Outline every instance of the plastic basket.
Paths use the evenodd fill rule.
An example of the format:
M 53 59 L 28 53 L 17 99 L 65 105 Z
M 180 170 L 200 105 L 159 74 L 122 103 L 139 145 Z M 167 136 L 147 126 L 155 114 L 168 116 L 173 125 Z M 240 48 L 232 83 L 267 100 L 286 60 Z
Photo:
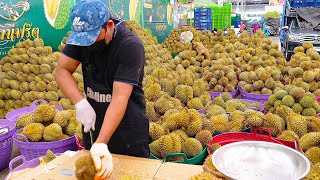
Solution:
M 198 155 L 192 158 L 188 159 L 185 153 L 180 153 L 168 154 L 165 159 L 166 162 L 173 162 L 187 164 L 191 164 L 198 165 L 202 164 L 203 160 L 207 157 L 207 147 L 205 147 L 202 152 Z M 174 158 L 179 158 L 177 157 L 181 157 L 184 159 L 181 161 L 172 161 L 169 159 Z M 150 158 L 153 159 L 161 159 L 157 157 L 150 152 Z
M 78 145 L 77 145 L 75 136 L 73 136 L 67 139 L 51 142 L 29 142 L 27 138 L 22 134 L 18 134 L 18 133 L 23 130 L 21 129 L 14 134 L 13 139 L 19 150 L 21 154 L 25 156 L 27 160 L 31 160 L 37 158 L 41 156 L 44 156 L 49 148 L 54 154 L 63 153 L 68 150 L 74 151 L 78 150 Z M 18 140 L 18 137 L 24 138 L 25 142 Z
M 245 92 L 241 86 L 239 86 L 240 94 L 243 99 L 247 99 L 257 101 L 262 103 L 267 102 L 270 95 L 268 94 L 253 94 Z
M 224 93 L 227 93 L 225 92 L 209 92 L 212 98 L 213 97 L 217 97 Z M 238 94 L 238 90 L 231 92 L 227 92 L 229 93 L 230 93 L 230 94 L 232 98 L 236 98 L 236 97 Z
M 0 130 L 3 129 L 9 129 L 7 130 L 9 131 L 4 134 L 0 135 L 0 171 L 7 168 L 11 159 L 13 142 L 13 138 L 12 137 L 14 133 L 16 130 L 16 123 L 14 122 L 3 119 L 0 119 Z
M 271 135 L 271 131 L 269 129 L 263 128 L 256 128 L 253 133 L 241 132 L 224 133 L 213 137 L 211 141 L 208 145 L 210 146 L 213 144 L 220 144 L 221 146 L 232 143 L 236 142 L 247 141 L 260 141 L 271 142 L 284 145 L 294 149 L 298 149 L 297 148 L 296 142 L 286 141 L 275 138 L 274 139 Z M 262 131 L 267 133 L 269 135 L 259 134 L 258 131 Z
M 9 167 L 9 172 L 11 173 L 17 171 L 18 171 L 29 168 L 34 168 L 38 166 L 39 164 L 40 166 L 40 162 L 39 158 L 38 158 L 28 161 L 26 159 L 23 155 L 21 155 L 15 158 L 11 161 L 10 160 Z M 22 164 L 21 164 L 15 168 L 13 168 L 13 165 L 17 163 L 18 161 L 22 161 Z M 9 174 L 5 179 L 5 180 L 9 180 Z
M 36 100 L 34 101 L 32 106 L 25 107 L 14 110 L 8 113 L 7 112 L 6 118 L 7 120 L 12 121 L 16 121 L 19 116 L 26 114 L 30 114 L 34 113 L 35 109 L 39 106 L 36 104 L 40 103 L 44 103 L 44 104 L 48 103 L 44 100 Z M 64 109 L 60 106 L 55 106 L 57 110 L 61 111 Z

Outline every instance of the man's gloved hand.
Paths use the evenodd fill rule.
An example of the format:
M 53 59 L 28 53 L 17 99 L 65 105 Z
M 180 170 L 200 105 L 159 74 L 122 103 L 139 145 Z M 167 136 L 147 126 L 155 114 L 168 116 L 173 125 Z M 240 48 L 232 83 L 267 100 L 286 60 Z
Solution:
M 76 117 L 79 122 L 84 126 L 84 132 L 88 133 L 90 130 L 91 128 L 93 131 L 95 130 L 96 114 L 94 110 L 88 101 L 84 98 L 75 105 L 76 111 Z
M 90 151 L 91 156 L 94 162 L 95 168 L 97 172 L 95 178 L 93 179 L 97 180 L 102 179 L 106 179 L 110 177 L 112 172 L 113 168 L 112 156 L 108 149 L 108 147 L 106 144 L 102 143 L 94 143 L 91 148 Z

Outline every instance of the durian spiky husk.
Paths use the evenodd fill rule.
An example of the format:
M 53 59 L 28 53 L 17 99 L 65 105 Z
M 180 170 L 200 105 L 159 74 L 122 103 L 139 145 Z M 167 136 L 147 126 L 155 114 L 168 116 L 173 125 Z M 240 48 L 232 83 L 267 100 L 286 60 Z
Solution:
M 5 98 L 0 96 L 0 100 L 8 101 L 10 100 L 23 101 L 33 101 L 39 99 L 43 99 L 47 101 L 58 101 L 65 96 L 60 96 L 53 92 L 59 91 L 54 76 L 57 63 L 60 56 L 60 52 L 52 52 L 52 48 L 48 46 L 45 46 L 45 42 L 39 38 L 32 40 L 28 39 L 22 42 L 18 42 L 14 48 L 10 49 L 8 55 L 4 57 L 0 63 L 1 68 L 3 69 L 1 86 L 6 88 L 12 91 L 12 95 L 6 94 Z M 78 67 L 75 76 L 78 81 L 81 81 L 82 72 Z M 44 96 L 35 96 L 29 92 L 33 91 L 47 95 Z M 7 109 L 0 113 L 0 118 L 3 118 L 9 109 L 8 107 Z M 17 105 L 13 108 L 24 107 L 30 104 L 23 102 L 21 106 Z M 66 107 L 63 109 L 73 109 L 72 105 Z M 83 88 L 79 90 L 83 92 Z M 48 93 L 47 91 L 53 91 Z

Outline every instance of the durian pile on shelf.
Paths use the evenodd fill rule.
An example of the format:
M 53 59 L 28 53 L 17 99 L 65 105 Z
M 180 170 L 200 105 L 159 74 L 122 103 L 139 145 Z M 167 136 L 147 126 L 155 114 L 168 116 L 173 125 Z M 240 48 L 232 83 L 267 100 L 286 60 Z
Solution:
M 276 108 L 281 105 L 284 105 L 292 109 L 295 113 L 299 113 L 303 115 L 304 116 L 314 116 L 319 113 L 320 113 L 320 106 L 318 102 L 316 101 L 315 97 L 312 93 L 308 92 L 306 92 L 302 87 L 298 87 L 290 84 L 284 87 L 284 89 L 280 89 L 270 96 L 268 100 L 265 104 L 265 109 L 272 113 L 276 113 Z
M 71 32 L 72 31 L 68 31 L 67 34 L 67 35 L 68 36 L 64 37 L 63 38 L 60 45 L 58 47 L 58 51 L 61 52 L 63 51 L 61 50 L 63 50 L 65 46 L 69 36 Z
M 44 45 L 43 39 L 37 38 L 32 41 L 28 39 L 22 42 L 18 42 L 14 48 L 10 49 L 7 56 L 2 58 L 0 62 L 0 67 L 2 70 L 2 79 L 0 91 L 0 118 L 4 117 L 6 113 L 15 109 L 31 105 L 34 100 L 43 99 L 53 104 L 62 106 L 65 110 L 74 108 L 70 101 L 66 98 L 58 87 L 57 83 L 54 76 L 55 70 L 60 53 L 58 52 L 52 52 L 52 48 Z M 83 79 L 80 65 L 73 75 L 77 82 L 80 89 L 83 91 Z
M 27 114 L 19 116 L 16 122 L 18 128 L 22 128 L 21 134 L 25 135 L 30 142 L 51 142 L 66 139 L 74 135 L 79 138 L 81 143 L 82 137 L 81 124 L 77 121 L 76 116 L 76 112 L 73 110 L 68 110 L 58 111 L 53 105 L 47 104 L 42 104 L 38 106 L 33 114 Z M 19 140 L 24 141 L 24 140 L 19 138 Z
M 294 53 L 291 57 L 290 61 L 289 61 L 285 70 L 286 75 L 285 80 L 285 84 L 292 84 L 296 86 L 301 87 L 307 92 L 311 92 L 316 96 L 320 96 L 320 91 L 319 87 L 320 83 L 320 56 L 318 52 L 313 49 L 313 45 L 309 42 L 304 42 L 302 46 L 299 46 L 294 49 Z

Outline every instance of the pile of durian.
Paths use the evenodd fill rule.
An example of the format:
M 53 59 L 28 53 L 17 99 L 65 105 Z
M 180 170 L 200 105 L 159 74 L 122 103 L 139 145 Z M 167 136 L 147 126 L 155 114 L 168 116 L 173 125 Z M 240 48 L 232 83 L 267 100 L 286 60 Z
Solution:
M 313 116 L 307 117 L 293 112 L 293 110 L 283 105 L 279 105 L 276 110 L 276 114 L 280 116 L 286 121 L 287 125 L 287 130 L 280 133 L 277 137 L 284 140 L 291 141 L 297 141 L 299 151 L 304 153 L 313 165 L 313 166 L 307 177 L 304 179 L 313 179 L 316 177 L 320 177 L 319 167 L 320 159 L 320 118 Z
M 247 85 L 248 92 L 274 94 L 278 91 L 286 88 L 281 83 L 287 71 L 286 66 L 286 61 L 279 49 L 278 45 L 273 45 L 260 31 L 251 37 L 246 33 L 241 34 L 239 38 L 235 37 L 232 32 L 228 32 L 227 36 L 222 36 L 222 31 L 219 31 L 218 35 L 214 35 L 209 32 L 201 32 L 207 36 L 199 37 L 199 31 L 195 33 L 195 42 L 200 42 L 208 49 L 210 56 L 198 52 L 192 43 L 183 47 L 179 45 L 181 31 L 175 30 L 162 46 L 167 48 L 172 52 L 180 53 L 172 60 L 159 58 L 157 53 L 161 48 L 157 46 L 145 45 L 147 64 L 143 83 L 146 99 L 146 114 L 151 122 L 149 131 L 153 141 L 149 146 L 152 153 L 159 158 L 163 158 L 172 153 L 184 152 L 189 159 L 199 154 L 210 140 L 214 132 L 235 132 L 250 128 L 264 127 L 270 129 L 272 136 L 287 140 L 298 140 L 303 144 L 310 142 L 319 147 L 317 138 L 308 138 L 320 131 L 319 120 L 316 116 L 305 116 L 296 113 L 289 107 L 279 104 L 272 112 L 265 114 L 250 108 L 254 107 L 259 109 L 257 105 L 249 105 L 245 103 L 240 103 L 236 100 L 217 98 L 210 104 L 211 98 L 207 92 L 215 88 L 216 83 L 213 79 L 216 71 L 233 72 L 240 78 L 240 82 L 235 83 L 236 78 L 229 78 L 227 84 L 231 84 L 229 80 L 234 80 L 235 88 L 238 84 Z M 217 177 L 203 173 L 193 178 L 206 177 L 215 178 Z M 261 77 L 262 82 L 253 84 L 256 80 L 254 76 Z M 201 114 L 196 111 L 204 108 L 207 114 Z M 222 82 L 222 72 L 218 72 L 221 77 L 216 80 Z M 162 50 L 169 55 L 168 49 Z M 225 85 L 221 91 L 227 91 Z M 229 77 L 235 77 L 231 73 Z M 195 147 L 190 150 L 191 145 Z M 307 158 L 312 159 L 309 154 Z M 182 160 L 178 158 L 172 160 Z M 306 152 L 305 144 L 303 146 Z
M 165 48 L 166 48 L 173 53 L 179 53 L 185 50 L 188 50 L 192 48 L 192 44 L 190 43 L 186 44 L 181 42 L 180 37 L 182 32 L 189 31 L 189 30 L 193 33 L 194 37 L 202 33 L 199 32 L 201 31 L 196 31 L 195 29 L 183 28 L 179 29 L 175 29 L 168 35 L 167 39 L 163 42 L 162 46 Z M 204 39 L 209 37 L 206 36 L 202 37 L 204 38 Z
M 167 63 L 172 60 L 171 52 L 166 49 L 161 47 L 161 45 L 146 45 L 145 48 L 145 56 L 146 60 L 145 69 L 145 74 L 150 74 L 154 68 L 155 67 L 157 67 L 163 63 Z
M 185 153 L 188 158 L 194 157 L 200 154 L 203 150 L 207 143 L 211 140 L 212 136 L 211 132 L 203 129 L 202 118 L 200 113 L 194 109 L 186 109 L 188 108 L 180 110 L 174 109 L 168 110 L 160 120 L 156 122 L 151 122 L 149 131 L 151 137 L 153 141 L 149 146 L 151 151 L 156 157 L 161 158 L 165 158 L 169 154 L 179 153 L 181 152 Z
M 142 41 L 145 46 L 150 45 L 158 45 L 157 39 L 154 37 L 152 35 L 150 30 L 141 27 L 141 26 L 137 21 L 133 20 L 126 20 L 126 27 L 132 31 L 137 35 L 139 36 L 139 37 Z
M 306 91 L 304 88 L 296 86 L 289 84 L 284 87 L 284 89 L 277 90 L 274 94 L 270 95 L 268 100 L 265 104 L 265 109 L 272 113 L 276 113 L 276 108 L 281 105 L 285 105 L 293 110 L 293 112 L 302 114 L 304 116 L 316 116 L 317 113 L 320 113 L 320 106 L 318 102 L 316 101 L 315 96 L 311 93 Z
M 27 114 L 19 116 L 16 122 L 17 128 L 22 128 L 21 134 L 25 135 L 30 142 L 51 142 L 66 139 L 74 135 L 79 138 L 80 142 L 82 141 L 82 134 L 81 125 L 76 118 L 76 114 L 74 110 L 66 110 L 60 111 L 56 109 L 53 105 L 47 104 L 40 104 L 35 110 L 33 114 Z M 24 141 L 21 137 L 19 140 Z
M 66 98 L 58 87 L 57 83 L 54 76 L 55 70 L 60 54 L 59 52 L 52 52 L 52 48 L 44 45 L 43 39 L 37 38 L 33 41 L 28 39 L 22 42 L 18 42 L 14 48 L 10 49 L 7 56 L 3 57 L 0 63 L 0 67 L 2 71 L 2 78 L 0 92 L 0 118 L 4 117 L 6 113 L 15 109 L 30 105 L 34 100 L 43 99 L 53 104 L 62 106 L 65 110 L 74 108 L 70 101 Z M 81 67 L 79 66 L 73 76 L 77 82 L 80 89 L 83 93 L 83 80 Z
M 249 93 L 256 94 L 273 94 L 278 88 L 282 89 L 284 86 L 281 81 L 282 80 L 281 71 L 277 68 L 274 66 L 269 66 L 265 68 L 262 67 L 258 68 L 254 71 L 249 71 L 251 72 L 245 71 L 240 73 L 239 76 L 240 81 L 239 81 L 238 85 L 242 87 L 244 91 Z
M 172 48 L 167 48 L 171 51 L 180 53 L 178 57 L 174 59 L 176 65 L 180 64 L 185 68 L 191 67 L 201 72 L 209 83 L 212 78 L 211 89 L 216 91 L 225 92 L 231 91 L 232 87 L 236 88 L 237 84 L 236 78 L 230 79 L 223 78 L 223 84 L 228 84 L 228 87 L 223 86 L 223 91 L 220 84 L 216 88 L 216 83 L 219 79 L 217 78 L 222 78 L 226 71 L 229 71 L 229 77 L 233 77 L 238 75 L 242 72 L 244 72 L 241 85 L 250 84 L 252 85 L 246 85 L 247 92 L 253 92 L 261 94 L 265 93 L 270 94 L 274 89 L 275 84 L 280 86 L 280 82 L 282 79 L 282 70 L 285 69 L 286 61 L 277 44 L 273 44 L 270 39 L 266 38 L 263 33 L 264 32 L 259 31 L 252 36 L 245 32 L 241 34 L 238 39 L 232 30 L 228 31 L 227 36 L 223 36 L 221 30 L 218 31 L 216 36 L 209 32 L 203 31 L 202 34 L 206 34 L 203 38 L 199 36 L 195 36 L 193 42 L 201 42 L 208 50 L 211 58 L 203 57 L 192 52 L 192 45 L 187 45 L 189 48 L 183 49 L 177 48 L 173 51 Z M 180 43 L 177 34 L 191 29 L 183 29 L 179 30 L 174 30 L 168 37 L 167 39 L 163 44 L 166 48 L 170 42 L 173 41 Z M 258 73 L 262 78 L 264 84 L 266 80 L 269 87 L 265 87 L 261 82 L 256 83 L 255 88 L 258 90 L 253 90 L 253 82 L 254 80 L 247 77 L 249 73 L 254 74 L 256 79 Z M 256 72 L 259 70 L 263 70 L 263 72 Z M 208 40 L 211 47 L 207 44 Z M 205 73 L 205 75 L 203 71 L 209 71 Z M 216 77 L 213 77 L 214 72 Z M 196 31 L 192 29 L 191 32 Z M 184 60 L 190 60 L 188 62 Z
M 235 66 L 230 58 L 226 59 L 220 59 L 213 61 L 210 70 L 205 71 L 202 78 L 208 81 L 210 87 L 210 91 L 215 92 L 233 92 L 237 89 L 238 81 L 237 76 L 237 72 L 239 72 L 239 69 Z
M 318 52 L 313 49 L 313 45 L 309 42 L 304 42 L 301 47 L 300 45 L 294 49 L 294 53 L 291 57 L 290 61 L 289 61 L 285 70 L 286 77 L 285 78 L 285 84 L 292 84 L 296 86 L 301 87 L 307 92 L 309 91 L 311 92 L 316 96 L 320 96 L 320 92 L 319 88 L 320 82 L 320 56 Z
M 67 35 L 68 36 L 64 37 L 63 38 L 60 45 L 58 47 L 58 51 L 61 52 L 62 52 L 62 51 L 64 48 L 68 39 L 71 32 L 72 31 L 68 31 L 67 34 Z

